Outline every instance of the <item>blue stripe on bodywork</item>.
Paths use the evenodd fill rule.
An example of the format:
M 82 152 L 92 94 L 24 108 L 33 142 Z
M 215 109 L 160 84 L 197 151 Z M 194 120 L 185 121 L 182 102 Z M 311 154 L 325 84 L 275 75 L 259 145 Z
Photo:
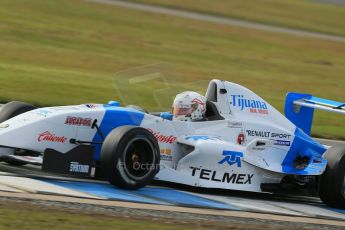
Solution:
M 322 157 L 323 154 L 327 149 L 321 144 L 312 139 L 311 137 L 298 128 L 296 128 L 295 132 L 295 136 L 292 144 L 282 164 L 282 172 L 289 174 L 306 175 L 317 175 L 321 174 L 324 170 L 327 164 L 327 160 Z M 310 158 L 310 162 L 308 166 L 304 169 L 296 169 L 294 165 L 296 157 L 306 157 Z
M 46 182 L 66 188 L 83 192 L 103 198 L 108 199 L 127 201 L 132 202 L 136 202 L 158 204 L 171 204 L 185 206 L 199 207 L 219 209 L 236 210 L 241 210 L 234 206 L 217 201 L 201 197 L 191 194 L 176 190 L 170 189 L 151 187 L 147 187 L 137 190 L 125 190 L 117 188 L 109 184 L 98 183 L 84 182 L 69 181 L 47 180 L 43 180 Z
M 126 125 L 130 125 L 139 126 L 144 118 L 145 114 L 141 112 L 130 108 L 119 107 L 111 105 L 104 105 L 105 113 L 104 117 L 100 124 L 98 124 L 100 129 L 102 133 L 105 137 L 114 129 L 118 127 Z M 101 145 L 96 145 L 95 148 L 94 160 L 99 161 L 100 159 Z M 102 142 L 104 141 L 99 133 L 97 132 L 92 141 L 95 142 Z

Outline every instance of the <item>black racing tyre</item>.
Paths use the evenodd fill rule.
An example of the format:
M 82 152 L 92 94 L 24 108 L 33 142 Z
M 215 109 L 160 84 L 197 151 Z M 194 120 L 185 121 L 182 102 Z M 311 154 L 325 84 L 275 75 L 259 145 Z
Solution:
M 1 123 L 9 119 L 26 112 L 27 112 L 37 108 L 36 107 L 30 104 L 29 104 L 22 102 L 17 101 L 14 101 L 10 102 L 1 106 L 0 111 L 0 123 Z
M 144 128 L 133 126 L 123 126 L 115 129 L 106 137 L 101 150 L 101 156 L 100 161 L 103 174 L 108 180 L 112 184 L 118 187 L 128 189 L 137 189 L 145 186 L 150 183 L 159 171 L 160 155 L 159 146 L 153 134 Z
M 37 108 L 36 107 L 30 104 L 29 104 L 22 102 L 17 101 L 14 101 L 10 102 L 1 106 L 0 109 L 0 123 L 1 123 L 9 119 L 26 112 L 27 112 Z M 26 164 L 25 162 L 17 161 L 13 159 L 8 159 L 10 160 L 5 160 L 5 162 L 11 165 L 17 166 L 21 166 Z
M 345 145 L 340 146 L 335 146 L 328 149 L 324 155 L 328 162 L 325 172 L 321 176 L 320 180 L 319 195 L 322 201 L 327 205 L 331 207 L 345 209 Z

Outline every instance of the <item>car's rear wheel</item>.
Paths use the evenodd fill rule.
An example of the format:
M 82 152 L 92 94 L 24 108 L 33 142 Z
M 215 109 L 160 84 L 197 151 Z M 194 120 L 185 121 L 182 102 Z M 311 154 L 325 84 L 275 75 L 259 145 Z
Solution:
M 29 104 L 22 102 L 17 101 L 14 101 L 10 102 L 1 106 L 0 109 L 0 123 L 5 122 L 5 121 L 23 113 L 36 109 L 36 107 L 30 104 Z M 5 162 L 11 165 L 17 166 L 21 166 L 26 164 L 25 162 L 17 161 L 13 159 L 8 159 L 10 160 L 5 160 Z
M 345 145 L 337 146 L 329 148 L 324 155 L 328 162 L 327 167 L 320 179 L 319 195 L 321 199 L 326 205 L 337 208 L 345 209 Z
M 147 130 L 141 127 L 129 126 L 123 126 L 113 130 L 106 138 L 103 144 L 101 152 L 101 161 L 100 161 L 103 174 L 108 180 L 112 184 L 119 187 L 127 189 L 138 189 L 150 183 L 159 170 L 160 157 L 159 146 L 154 136 Z

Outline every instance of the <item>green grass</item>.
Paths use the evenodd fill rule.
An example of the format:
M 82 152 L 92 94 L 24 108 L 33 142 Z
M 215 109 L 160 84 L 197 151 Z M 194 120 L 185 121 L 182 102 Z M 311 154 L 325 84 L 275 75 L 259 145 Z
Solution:
M 318 3 L 312 0 L 255 0 L 248 1 L 236 0 L 198 0 L 197 2 L 193 0 L 132 0 L 132 1 L 181 9 L 234 18 L 250 21 L 254 21 L 262 23 L 286 27 L 318 32 L 345 36 L 345 7 L 330 4 Z
M 230 217 L 232 221 L 225 222 L 221 220 L 217 221 L 213 220 L 200 220 L 196 221 L 188 218 L 184 219 L 174 218 L 171 214 L 167 213 L 167 217 L 150 217 L 150 215 L 145 215 L 145 210 L 139 211 L 126 211 L 123 213 L 111 211 L 106 211 L 101 208 L 95 207 L 84 208 L 75 204 L 71 204 L 71 208 L 64 208 L 40 201 L 38 204 L 33 204 L 34 201 L 11 202 L 7 201 L 0 204 L 0 229 L 13 230 L 35 230 L 39 229 L 60 230 L 103 230 L 118 229 L 122 230 L 129 229 L 144 230 L 148 229 L 153 230 L 177 230 L 181 229 L 192 230 L 204 230 L 211 229 L 222 230 L 226 229 L 237 230 L 250 230 L 263 229 L 270 230 L 277 229 L 279 223 L 262 220 L 257 222 L 253 221 L 244 224 L 242 218 Z M 279 229 L 286 230 L 294 229 L 290 224 L 280 223 Z
M 9 203 L 11 204 L 0 204 L 0 229 L 13 230 L 19 229 L 24 230 L 51 229 L 50 230 L 58 229 L 71 230 L 90 230 L 125 229 L 136 229 L 138 230 L 145 229 L 149 226 L 153 230 L 158 230 L 162 229 L 166 230 L 185 229 L 195 229 L 195 227 L 187 224 L 173 224 L 167 220 L 160 221 L 140 219 L 133 217 L 112 216 L 105 213 L 103 215 L 99 214 L 89 214 L 82 211 L 78 211 L 57 209 L 21 204 Z M 201 226 L 197 226 L 197 229 L 208 229 Z
M 206 89 L 208 81 L 214 77 L 239 83 L 253 90 L 282 111 L 286 92 L 291 91 L 310 93 L 322 97 L 343 101 L 345 97 L 345 55 L 345 44 L 292 36 L 231 27 L 143 12 L 74 0 L 38 0 L 34 1 L 14 0 L 0 0 L 0 101 L 21 100 L 41 105 L 75 104 L 89 102 L 106 102 L 111 99 L 120 100 L 126 104 L 138 104 L 152 110 L 170 109 L 173 96 L 184 89 L 196 90 L 202 92 Z M 313 134 L 320 136 L 345 139 L 344 124 L 344 117 L 319 112 Z M 145 76 L 146 81 L 128 83 L 128 79 L 139 76 Z

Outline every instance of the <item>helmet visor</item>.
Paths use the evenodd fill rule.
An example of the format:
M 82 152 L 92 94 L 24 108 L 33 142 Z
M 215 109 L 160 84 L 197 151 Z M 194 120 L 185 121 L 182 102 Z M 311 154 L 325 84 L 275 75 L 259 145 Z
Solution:
M 180 115 L 191 115 L 193 113 L 194 109 L 192 108 L 180 108 L 177 107 L 173 108 L 173 115 L 177 116 Z

